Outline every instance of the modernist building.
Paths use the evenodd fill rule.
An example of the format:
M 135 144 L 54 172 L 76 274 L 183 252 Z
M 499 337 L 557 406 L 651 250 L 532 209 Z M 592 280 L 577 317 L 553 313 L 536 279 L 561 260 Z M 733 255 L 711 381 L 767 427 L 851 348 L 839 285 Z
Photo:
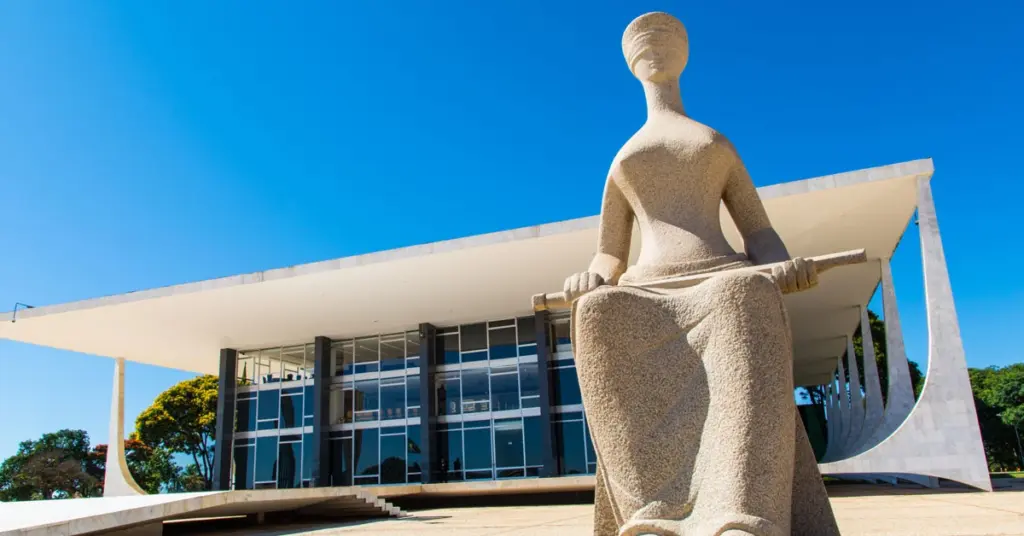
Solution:
M 587 266 L 596 244 L 597 218 L 592 217 L 382 252 L 66 304 L 19 310 L 0 324 L 0 337 L 117 358 L 118 368 L 127 360 L 220 376 L 215 479 L 217 489 L 242 489 L 404 485 L 541 478 L 593 473 L 596 466 L 577 380 L 566 316 L 531 310 L 531 295 L 560 289 L 564 277 Z M 823 472 L 877 478 L 946 478 L 990 489 L 930 188 L 931 160 L 930 159 L 759 188 L 769 215 L 793 255 L 810 256 L 865 247 L 870 261 L 825 273 L 817 289 L 787 297 L 794 338 L 794 387 L 824 385 L 828 394 Z M 916 212 L 922 242 L 930 337 L 927 383 L 916 405 L 910 386 L 888 261 Z M 881 283 L 884 297 L 889 376 L 888 406 L 884 406 L 873 358 L 864 360 L 865 385 L 860 385 L 857 360 L 844 359 L 851 335 L 866 318 L 865 307 Z M 723 210 L 723 226 L 733 246 L 742 251 L 737 232 Z M 112 423 L 121 428 L 119 384 L 115 383 Z

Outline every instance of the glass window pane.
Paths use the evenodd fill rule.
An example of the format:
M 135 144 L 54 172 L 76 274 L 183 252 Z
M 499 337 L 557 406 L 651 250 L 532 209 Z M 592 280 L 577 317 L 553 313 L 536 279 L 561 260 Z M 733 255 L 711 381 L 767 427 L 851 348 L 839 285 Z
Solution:
M 476 469 L 483 470 L 489 470 L 493 467 L 491 455 L 491 431 L 489 427 L 487 428 L 464 430 L 465 438 L 465 462 L 467 471 Z
M 253 473 L 252 466 L 255 447 L 251 445 L 234 447 L 234 483 L 235 489 L 253 489 Z
M 295 347 L 289 347 L 282 349 L 281 353 L 282 369 L 282 381 L 291 381 L 302 380 L 303 372 L 305 365 L 305 346 L 299 346 Z
M 555 402 L 554 405 L 569 405 L 582 404 L 582 398 L 578 381 L 577 372 L 575 367 L 568 367 L 564 368 L 554 369 L 552 377 L 554 381 Z
M 238 386 L 244 386 L 253 385 L 255 381 L 256 370 L 254 357 L 249 354 L 240 353 L 238 356 L 236 366 L 236 374 L 238 381 Z
M 281 352 L 279 347 L 274 349 L 262 350 L 260 353 L 260 370 L 263 376 L 260 383 L 272 383 L 281 381 Z
M 277 462 L 278 450 L 277 446 L 278 438 L 275 436 L 258 438 L 256 442 L 256 455 L 255 482 L 272 482 L 277 480 Z
M 492 411 L 499 411 L 519 409 L 520 405 L 519 385 L 518 374 L 516 364 L 508 367 L 491 368 L 491 407 Z
M 590 433 L 589 426 L 586 426 L 585 443 L 587 454 L 587 458 L 588 464 L 592 464 L 596 462 L 597 457 L 594 448 L 591 435 Z
M 354 393 L 353 389 L 345 389 L 343 392 L 343 400 L 344 408 L 343 423 L 352 423 L 354 420 Z
M 486 323 L 477 323 L 477 324 L 460 325 L 461 349 L 463 352 L 487 349 L 487 332 Z
M 258 419 L 277 419 L 278 415 L 279 395 L 280 391 L 276 389 L 258 391 Z
M 236 432 L 252 431 L 256 430 L 256 400 L 252 399 L 236 400 Z
M 482 367 L 471 369 L 464 369 L 462 372 L 462 381 L 463 413 L 469 413 L 489 411 L 488 369 Z
M 406 453 L 408 449 L 408 444 L 405 435 L 402 435 L 381 437 L 380 443 L 381 447 L 380 483 L 385 484 L 406 483 Z
M 334 364 L 334 375 L 337 376 L 353 374 L 354 368 L 354 347 L 352 341 L 337 342 L 332 344 L 331 349 L 332 354 L 331 359 Z
M 278 488 L 295 488 L 300 487 L 301 465 L 301 442 L 295 442 L 293 443 L 281 443 L 279 449 L 279 457 L 278 461 L 279 469 Z
M 354 411 L 375 410 L 379 408 L 378 380 L 365 380 L 363 381 L 355 382 L 353 409 Z
M 513 326 L 508 328 L 495 329 L 489 330 L 489 341 L 490 359 L 498 359 L 514 357 L 518 355 L 517 349 L 516 330 Z
M 532 343 L 536 341 L 535 324 L 535 316 L 518 317 L 517 321 L 518 343 L 523 344 Z
M 407 427 L 407 455 L 408 471 L 410 474 L 415 473 L 421 473 L 421 468 L 420 463 L 422 456 L 420 445 L 420 425 L 415 425 Z
M 538 370 L 538 363 L 520 363 L 519 368 L 520 384 L 523 397 L 539 395 Z
M 580 420 L 576 422 L 559 422 L 554 424 L 555 440 L 557 447 L 559 466 L 559 474 L 568 475 L 585 474 L 587 470 L 585 456 L 583 424 Z
M 381 386 L 380 391 L 380 398 L 381 420 L 404 418 L 406 405 L 405 401 L 406 387 L 404 383 Z
M 523 439 L 524 440 L 522 419 L 504 419 L 494 421 L 494 441 L 495 467 L 524 467 Z
M 355 430 L 353 434 L 354 438 L 354 464 L 356 476 L 366 476 L 378 474 L 379 466 L 378 430 L 374 429 L 365 429 L 361 430 Z
M 311 385 L 307 385 L 304 390 L 304 416 L 314 416 L 314 406 L 315 406 L 313 398 L 314 391 L 314 387 Z
M 436 338 L 436 356 L 435 358 L 439 360 L 441 364 L 456 364 L 460 362 L 459 339 L 458 333 L 450 333 L 452 334 L 438 335 Z
M 543 450 L 542 433 L 542 422 L 539 416 L 533 417 L 524 417 L 524 439 L 526 451 L 526 460 L 525 462 L 527 466 L 538 466 L 543 465 L 544 454 Z
M 312 476 L 313 461 L 312 457 L 313 441 L 313 433 L 308 433 L 303 435 L 302 464 L 302 480 L 311 480 Z
M 406 333 L 406 357 L 411 358 L 420 356 L 420 337 L 418 331 L 410 331 Z
M 369 337 L 371 338 L 355 339 L 355 362 L 354 373 L 372 372 L 378 370 L 379 353 L 379 337 Z
M 416 407 L 420 406 L 420 379 L 419 375 L 411 375 L 406 377 L 407 385 L 407 407 Z
M 389 336 L 381 337 L 380 348 L 380 354 L 381 366 L 380 370 L 384 371 L 391 370 L 399 370 L 405 368 L 405 334 L 400 334 L 396 336 Z
M 438 415 L 453 415 L 461 413 L 461 382 L 459 378 L 459 372 L 454 372 L 439 373 L 435 378 Z
M 303 398 L 301 395 L 294 395 L 292 396 L 284 396 L 280 397 L 281 403 L 281 428 L 290 428 L 302 426 Z
M 442 454 L 440 462 L 440 469 L 442 474 L 446 474 L 445 479 L 449 481 L 455 481 L 462 480 L 463 461 L 462 458 L 462 430 L 450 430 L 440 433 L 439 438 L 439 449 Z
M 461 356 L 461 361 L 464 363 L 469 363 L 473 362 L 486 361 L 488 358 L 488 354 L 487 350 L 479 350 L 481 351 L 467 352 L 463 352 Z
M 352 460 L 352 438 L 348 437 L 340 440 L 333 440 L 329 441 L 330 455 L 331 481 L 333 486 L 348 486 L 352 484 L 351 460 Z
M 568 321 L 552 322 L 552 330 L 554 337 L 555 345 L 564 345 L 571 344 L 570 331 L 570 326 Z

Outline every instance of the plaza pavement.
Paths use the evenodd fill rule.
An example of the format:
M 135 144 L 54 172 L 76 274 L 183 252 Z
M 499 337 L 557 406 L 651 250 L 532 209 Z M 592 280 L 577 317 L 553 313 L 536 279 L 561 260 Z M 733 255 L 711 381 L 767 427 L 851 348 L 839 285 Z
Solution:
M 850 485 L 829 488 L 831 500 L 843 535 L 900 535 L 960 536 L 973 535 L 1024 535 L 1024 489 L 1008 490 L 991 493 L 954 490 L 922 490 Z M 250 527 L 202 533 L 222 536 L 247 534 L 268 536 L 301 535 L 318 536 L 360 534 L 407 536 L 591 536 L 593 505 L 550 505 L 544 506 L 450 508 L 415 511 L 409 518 L 325 525 L 299 525 Z

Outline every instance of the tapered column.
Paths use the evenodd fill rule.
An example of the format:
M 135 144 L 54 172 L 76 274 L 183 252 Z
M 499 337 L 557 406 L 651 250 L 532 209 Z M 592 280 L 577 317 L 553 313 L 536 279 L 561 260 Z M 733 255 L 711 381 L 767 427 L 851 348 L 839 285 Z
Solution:
M 434 372 L 437 362 L 437 339 L 435 326 L 428 323 L 419 324 L 420 349 L 420 423 L 421 477 L 423 483 L 445 482 L 445 475 L 441 475 L 440 454 L 437 447 L 437 416 L 436 400 L 434 390 Z
M 825 385 L 826 403 L 827 414 L 826 423 L 827 435 L 826 450 L 821 461 L 827 461 L 831 459 L 835 450 L 835 446 L 838 441 L 837 415 L 836 390 L 833 371 L 832 381 Z
M 870 319 L 866 307 L 860 307 L 863 361 L 865 385 L 865 411 L 864 424 L 860 439 L 854 448 L 858 451 L 871 447 L 870 440 L 882 422 L 884 410 L 873 338 L 870 326 Z
M 847 358 L 849 365 L 851 409 L 850 416 L 850 429 L 848 438 L 844 448 L 846 455 L 854 454 L 856 445 L 859 443 L 863 428 L 864 414 L 864 409 L 863 394 L 861 388 L 859 366 L 857 362 L 856 355 L 852 340 L 852 337 L 847 337 Z
M 891 266 L 888 259 L 882 259 L 881 264 L 881 283 L 886 341 L 886 351 L 888 378 L 887 396 L 882 422 L 869 441 L 872 444 L 877 444 L 893 433 L 904 421 L 914 406 L 915 401 L 901 326 L 895 291 L 893 284 Z
M 237 351 L 233 349 L 221 349 L 220 354 L 218 385 L 218 396 L 216 410 L 216 425 L 212 485 L 214 490 L 231 490 L 231 471 L 233 438 L 235 421 L 235 405 L 237 381 L 236 373 L 237 361 Z
M 105 463 L 104 490 L 103 497 L 142 495 L 147 494 L 135 481 L 127 467 L 124 443 L 124 376 L 125 360 L 121 358 L 115 358 L 115 363 L 108 435 L 108 445 Z
M 329 383 L 333 373 L 330 360 L 331 344 L 331 339 L 319 335 L 314 341 L 313 402 L 313 444 L 309 462 L 312 468 L 312 487 L 328 487 L 331 482 L 329 455 L 329 436 L 330 398 Z M 339 414 L 344 414 L 344 408 L 339 408 Z M 340 397 L 343 403 L 344 397 Z
M 541 429 L 541 435 L 540 439 L 543 464 L 540 473 L 540 477 L 552 477 L 558 475 L 557 456 L 553 439 L 551 414 L 550 410 L 553 397 L 551 382 L 549 380 L 549 362 L 551 358 L 552 346 L 549 316 L 546 311 L 537 311 L 535 315 L 535 322 L 537 353 L 537 374 L 538 380 Z
M 843 458 L 849 435 L 850 423 L 850 415 L 849 392 L 847 388 L 846 373 L 846 368 L 844 364 L 844 357 L 840 356 L 838 366 L 837 410 L 839 430 L 838 429 L 836 449 L 832 452 L 835 459 L 839 459 Z

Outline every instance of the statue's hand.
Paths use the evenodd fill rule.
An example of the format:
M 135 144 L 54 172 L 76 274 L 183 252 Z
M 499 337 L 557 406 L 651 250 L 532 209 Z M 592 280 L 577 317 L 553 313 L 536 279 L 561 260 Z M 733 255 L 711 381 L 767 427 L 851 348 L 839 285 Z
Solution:
M 772 268 L 772 277 L 777 283 L 780 289 L 784 294 L 806 290 L 815 287 L 818 282 L 817 271 L 813 260 L 796 257 L 792 259 L 779 264 Z
M 565 281 L 563 289 L 567 301 L 571 303 L 583 295 L 605 284 L 604 278 L 599 274 L 595 272 L 584 271 L 568 277 Z

